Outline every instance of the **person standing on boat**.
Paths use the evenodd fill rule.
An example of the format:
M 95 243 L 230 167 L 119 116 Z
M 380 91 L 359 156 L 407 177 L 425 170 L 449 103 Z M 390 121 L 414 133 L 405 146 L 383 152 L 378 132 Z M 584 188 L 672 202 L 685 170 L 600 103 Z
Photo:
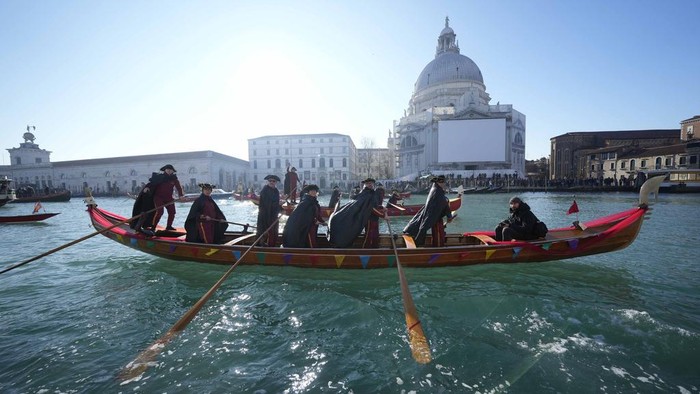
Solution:
M 276 184 L 281 181 L 277 175 L 269 175 L 264 178 L 267 182 L 260 192 L 259 201 L 259 207 L 257 221 L 257 236 L 259 237 L 271 226 L 272 226 L 261 240 L 261 245 L 275 248 L 279 232 L 278 223 L 274 223 L 278 220 L 278 216 L 281 209 L 280 202 L 280 194 Z
M 174 202 L 173 193 L 174 188 L 177 192 L 180 199 L 184 194 L 182 187 L 177 177 L 175 168 L 171 164 L 167 164 L 160 169 L 161 173 L 153 173 L 143 192 L 150 193 L 153 197 L 153 203 L 155 207 L 160 207 L 156 212 L 150 225 L 151 230 L 155 230 L 164 212 L 163 205 L 168 204 L 166 207 L 168 214 L 166 230 L 170 231 L 175 230 L 173 224 L 176 212 L 175 205 L 170 202 Z
M 284 185 L 284 189 L 285 199 L 292 204 L 297 204 L 297 196 L 299 180 L 296 167 L 287 168 L 287 172 L 285 175 Z
M 317 185 L 311 184 L 302 189 L 304 196 L 298 205 L 290 215 L 283 231 L 282 238 L 282 243 L 284 247 L 310 248 L 316 248 L 317 232 L 319 224 L 325 224 L 321 214 L 321 208 L 318 202 L 317 197 L 319 190 Z
M 340 190 L 338 185 L 335 185 L 329 201 L 328 208 L 330 208 L 334 209 L 340 200 L 341 194 Z
M 495 230 L 495 241 L 527 240 L 537 239 L 538 237 L 535 233 L 535 229 L 538 219 L 531 211 L 529 205 L 525 203 L 518 197 L 512 197 L 509 202 L 510 217 L 500 223 Z
M 447 217 L 448 223 L 452 221 L 453 217 L 449 204 L 449 200 L 445 193 L 446 184 L 444 174 L 431 179 L 432 185 L 425 204 L 414 216 L 403 230 L 404 234 L 412 236 L 417 246 L 423 246 L 425 242 L 427 231 L 431 229 L 432 241 L 432 247 L 441 247 L 445 245 L 445 225 L 442 218 Z
M 341 248 L 351 246 L 364 229 L 365 237 L 363 243 L 363 247 L 368 248 L 376 248 L 379 244 L 378 218 L 387 218 L 386 210 L 381 205 L 377 193 L 374 189 L 375 179 L 368 178 L 363 181 L 364 187 L 362 191 L 357 195 L 355 199 L 350 201 L 332 214 L 329 220 L 328 239 L 333 246 Z
M 211 196 L 212 190 L 216 186 L 208 183 L 203 183 L 198 185 L 202 191 L 201 195 L 195 199 L 191 207 L 185 223 L 186 237 L 186 242 L 192 242 L 214 244 L 221 244 L 224 240 L 224 233 L 228 227 L 225 216 Z
M 355 186 L 352 192 L 351 191 L 350 199 L 355 200 L 360 193 L 361 191 L 359 186 Z

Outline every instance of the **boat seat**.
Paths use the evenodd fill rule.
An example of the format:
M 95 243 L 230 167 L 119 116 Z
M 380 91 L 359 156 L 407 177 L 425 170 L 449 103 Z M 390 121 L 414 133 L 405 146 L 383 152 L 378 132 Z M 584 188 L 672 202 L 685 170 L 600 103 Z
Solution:
M 488 235 L 482 234 L 475 234 L 471 233 L 473 234 L 465 234 L 466 237 L 472 237 L 477 239 L 481 241 L 483 244 L 488 245 L 498 242 L 495 239 Z
M 230 246 L 238 243 L 245 240 L 246 239 L 251 238 L 251 237 L 256 235 L 256 233 L 251 233 L 236 238 L 232 240 L 225 243 L 224 245 L 226 245 Z

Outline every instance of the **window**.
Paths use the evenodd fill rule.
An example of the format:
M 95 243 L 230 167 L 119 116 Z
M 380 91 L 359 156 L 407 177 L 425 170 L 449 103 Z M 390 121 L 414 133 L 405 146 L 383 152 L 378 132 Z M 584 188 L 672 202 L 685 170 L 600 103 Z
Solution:
M 281 159 L 277 158 L 275 161 L 275 167 L 276 169 L 280 169 L 281 167 Z
M 324 149 L 322 146 L 320 149 L 320 153 L 323 154 L 324 153 Z
M 287 148 L 285 148 L 285 155 L 287 155 L 288 157 L 289 153 L 289 149 Z
M 596 155 L 592 154 L 594 155 L 590 155 L 590 160 L 595 160 L 596 159 Z
M 38 164 L 42 163 L 42 159 L 40 158 L 35 158 L 35 163 Z
M 320 143 L 323 143 L 324 141 L 324 140 L 322 137 L 320 140 Z
M 330 167 L 332 168 L 334 163 L 333 162 L 333 158 L 330 158 L 329 161 L 329 167 Z
M 694 165 L 698 163 L 698 156 L 696 155 L 694 155 L 689 157 L 689 161 L 691 165 Z
M 303 160 L 301 159 L 299 159 L 298 163 L 298 167 L 300 170 L 303 166 Z
M 343 158 L 342 161 L 342 165 L 345 169 L 347 166 L 347 158 Z
M 311 140 L 311 143 L 315 143 L 315 139 L 313 137 Z
M 631 161 L 630 159 L 630 170 L 633 171 L 637 168 L 635 168 L 636 166 L 636 162 L 633 158 Z
M 609 168 L 611 170 L 615 170 L 615 162 L 611 162 Z
M 595 172 L 595 166 L 594 164 L 590 166 L 592 167 L 590 168 L 591 172 Z
M 317 167 L 316 166 L 315 158 L 312 158 L 311 161 L 311 167 L 313 168 Z
M 267 168 L 270 169 L 271 167 L 271 161 L 269 158 L 267 161 Z
M 323 157 L 319 159 L 319 167 L 324 168 L 325 166 L 325 157 L 324 159 Z
M 657 157 L 655 160 L 655 169 L 661 169 L 661 157 Z
M 270 143 L 269 139 L 267 142 L 266 140 L 267 145 L 271 144 Z
M 687 165 L 687 157 L 685 156 L 681 156 L 679 159 L 679 165 Z
M 257 156 L 257 150 L 253 150 L 253 156 Z
M 626 167 L 626 163 L 625 161 L 621 161 L 620 164 L 620 168 L 624 170 Z
M 258 160 L 254 160 L 253 163 L 253 168 L 256 169 L 258 168 L 257 161 Z
M 672 162 L 670 157 L 667 157 L 665 160 L 665 166 L 671 166 L 671 162 Z
M 270 149 L 266 149 L 268 150 L 266 151 L 268 156 L 270 155 Z
M 21 159 L 22 158 L 18 157 L 16 159 L 16 165 L 20 165 L 22 164 Z
M 640 168 L 646 168 L 647 162 L 646 158 L 641 160 L 641 164 Z
M 301 155 L 302 153 L 302 148 L 299 148 L 298 150 L 298 154 Z

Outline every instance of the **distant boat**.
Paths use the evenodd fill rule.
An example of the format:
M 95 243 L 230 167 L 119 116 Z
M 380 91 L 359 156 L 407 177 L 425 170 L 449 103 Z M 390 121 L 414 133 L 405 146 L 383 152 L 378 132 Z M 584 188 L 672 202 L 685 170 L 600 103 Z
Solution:
M 660 186 L 660 192 L 677 193 L 700 193 L 700 169 L 668 169 L 664 170 L 660 169 L 658 170 L 650 170 L 646 172 L 646 176 L 650 178 L 658 176 L 666 176 Z
M 16 195 L 14 189 L 10 188 L 10 183 L 13 181 L 6 176 L 3 176 L 0 180 L 0 207 L 11 201 L 16 200 Z
M 232 192 L 228 192 L 222 189 L 213 189 L 212 191 L 211 198 L 215 200 L 223 200 L 228 199 L 232 197 L 234 193 Z M 201 195 L 201 191 L 200 193 L 190 193 L 186 194 L 177 201 L 179 202 L 192 202 Z
M 65 202 L 70 201 L 71 197 L 71 192 L 67 190 L 43 195 L 37 195 L 25 197 L 18 197 L 11 202 L 15 203 L 23 203 L 46 202 Z
M 21 223 L 25 223 L 42 221 L 51 217 L 58 215 L 60 213 L 36 213 L 28 215 L 6 216 L 0 216 L 0 224 Z

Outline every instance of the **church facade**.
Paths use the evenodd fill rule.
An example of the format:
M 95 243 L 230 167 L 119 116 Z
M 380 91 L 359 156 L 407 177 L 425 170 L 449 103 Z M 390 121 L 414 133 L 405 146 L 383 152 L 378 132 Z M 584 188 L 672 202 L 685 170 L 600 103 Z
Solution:
M 412 96 L 402 118 L 394 123 L 393 131 L 397 142 L 396 148 L 398 176 L 408 180 L 419 175 L 449 173 L 465 176 L 484 174 L 488 176 L 495 174 L 525 175 L 526 116 L 507 104 L 490 105 L 491 98 L 486 89 L 481 71 L 473 60 L 461 54 L 455 33 L 446 18 L 445 25 L 438 38 L 435 58 L 427 64 L 417 79 Z

